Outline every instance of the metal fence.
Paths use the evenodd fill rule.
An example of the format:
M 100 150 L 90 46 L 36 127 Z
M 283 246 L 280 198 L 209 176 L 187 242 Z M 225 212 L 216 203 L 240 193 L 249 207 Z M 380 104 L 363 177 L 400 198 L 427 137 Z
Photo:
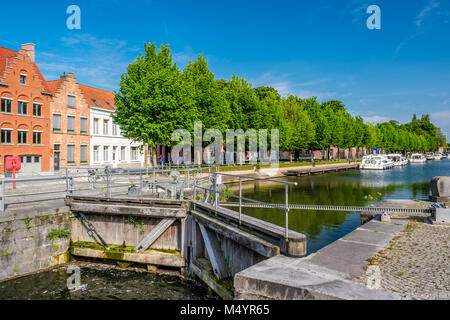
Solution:
M 197 201 L 197 189 L 203 190 L 205 194 L 203 200 L 204 203 L 211 203 L 217 212 L 218 207 L 221 207 L 220 198 L 221 195 L 238 200 L 239 216 L 239 224 L 242 224 L 242 215 L 243 199 L 247 203 L 252 203 L 260 205 L 267 208 L 272 208 L 282 210 L 285 215 L 285 237 L 287 242 L 288 237 L 289 227 L 288 221 L 289 215 L 289 206 L 288 189 L 290 185 L 297 186 L 297 182 L 293 182 L 270 179 L 270 178 L 251 177 L 252 180 L 271 182 L 282 184 L 285 186 L 285 204 L 283 205 L 269 203 L 257 200 L 242 196 L 242 179 L 248 179 L 248 176 L 224 173 L 220 172 L 212 172 L 212 182 L 209 187 L 205 187 L 198 184 L 194 178 L 193 193 L 192 200 Z M 223 176 L 231 177 L 239 181 L 239 196 L 228 192 L 220 191 L 218 188 L 221 182 Z
M 0 180 L 0 210 L 4 212 L 8 204 L 17 204 L 62 199 L 68 195 L 81 194 L 87 194 L 91 195 L 95 192 L 100 196 L 109 197 L 120 194 L 130 194 L 130 189 L 134 190 L 133 195 L 143 197 L 144 186 L 154 194 L 161 190 L 167 194 L 169 185 L 174 185 L 172 180 L 179 178 L 178 184 L 180 196 L 183 196 L 183 189 L 193 184 L 195 179 L 199 180 L 202 175 L 210 176 L 213 172 L 217 171 L 217 167 L 211 166 L 204 166 L 200 167 L 188 166 L 184 168 L 170 169 L 134 169 L 112 168 L 107 166 L 102 168 L 96 167 L 71 167 L 63 168 L 60 173 L 52 176 L 30 177 L 13 179 L 5 178 Z M 13 185 L 18 185 L 18 189 L 6 188 Z M 46 198 L 36 197 L 46 195 L 51 196 Z

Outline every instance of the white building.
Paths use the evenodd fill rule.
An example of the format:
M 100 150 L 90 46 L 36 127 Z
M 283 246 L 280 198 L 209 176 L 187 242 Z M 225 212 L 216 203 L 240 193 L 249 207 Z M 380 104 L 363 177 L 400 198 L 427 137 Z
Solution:
M 114 104 L 114 94 L 111 92 L 79 84 L 79 85 L 88 104 L 90 111 L 90 166 L 104 166 L 109 165 L 113 167 L 133 167 L 137 168 L 144 164 L 144 160 L 143 149 L 140 144 L 122 136 L 118 125 L 113 122 L 112 115 L 116 108 Z

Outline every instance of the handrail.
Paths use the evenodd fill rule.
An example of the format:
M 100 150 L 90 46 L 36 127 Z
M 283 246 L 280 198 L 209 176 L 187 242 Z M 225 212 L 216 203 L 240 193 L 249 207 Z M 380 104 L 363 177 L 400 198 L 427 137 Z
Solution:
M 252 199 L 242 196 L 242 178 L 248 178 L 248 176 L 233 174 L 217 172 L 212 172 L 213 180 L 213 184 L 208 188 L 197 185 L 197 180 L 194 176 L 194 181 L 193 200 L 196 201 L 196 188 L 202 189 L 206 191 L 212 192 L 213 196 L 213 204 L 216 210 L 220 205 L 219 199 L 220 195 L 225 195 L 230 197 L 239 199 L 239 224 L 243 223 L 242 222 L 242 200 L 243 200 L 273 208 L 283 210 L 285 213 L 285 238 L 288 242 L 288 234 L 289 230 L 288 223 L 289 208 L 288 201 L 288 189 L 289 185 L 298 186 L 297 182 L 284 181 L 272 179 L 256 177 L 250 177 L 254 180 L 266 181 L 284 184 L 285 188 L 285 206 L 280 206 L 276 204 L 267 203 L 262 201 Z M 218 180 L 218 176 L 225 176 L 234 177 L 239 179 L 239 196 L 225 192 L 217 190 Z M 208 193 L 206 196 L 209 197 Z

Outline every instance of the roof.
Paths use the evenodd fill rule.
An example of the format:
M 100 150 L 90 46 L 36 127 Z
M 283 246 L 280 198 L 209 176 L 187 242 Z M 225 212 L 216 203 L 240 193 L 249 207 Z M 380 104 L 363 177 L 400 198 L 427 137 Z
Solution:
M 0 77 L 4 76 L 5 71 L 7 66 L 7 61 L 12 58 L 18 55 L 19 52 L 4 47 L 0 47 Z M 45 92 L 51 92 L 44 77 L 40 71 L 36 63 L 33 63 L 35 70 L 39 77 L 42 82 L 43 87 Z
M 116 106 L 114 104 L 114 93 L 109 91 L 96 88 L 81 84 L 78 84 L 89 106 L 92 107 L 113 111 L 116 110 Z
M 59 87 L 62 81 L 63 80 L 54 80 L 50 81 L 47 81 L 47 84 L 49 89 L 52 94 L 55 94 L 56 91 Z

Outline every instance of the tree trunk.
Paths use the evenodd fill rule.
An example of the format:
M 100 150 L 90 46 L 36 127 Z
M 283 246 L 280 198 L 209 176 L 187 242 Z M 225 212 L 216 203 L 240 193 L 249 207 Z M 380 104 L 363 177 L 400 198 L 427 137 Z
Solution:
M 289 151 L 290 162 L 292 163 L 293 161 L 292 151 Z
M 152 165 L 155 169 L 157 165 L 157 156 L 156 147 L 152 145 L 151 146 L 151 151 Z

